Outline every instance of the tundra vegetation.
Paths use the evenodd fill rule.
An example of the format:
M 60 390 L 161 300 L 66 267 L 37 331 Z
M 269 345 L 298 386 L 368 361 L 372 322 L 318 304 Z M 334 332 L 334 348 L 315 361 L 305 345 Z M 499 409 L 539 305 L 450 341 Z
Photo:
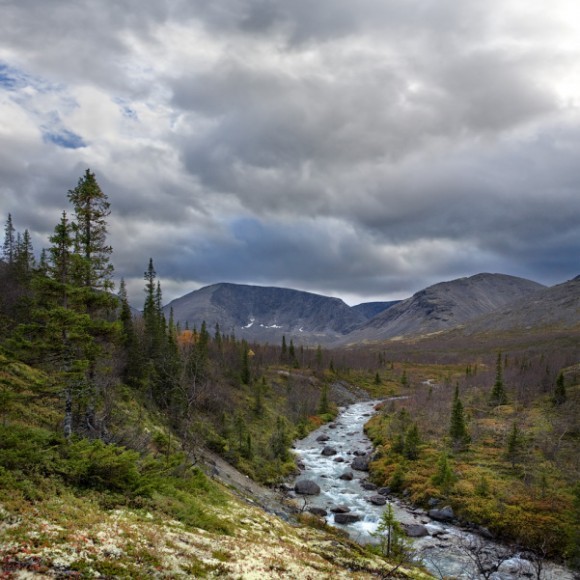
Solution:
M 164 316 L 162 288 L 153 259 L 144 259 L 143 302 L 139 316 L 130 308 L 123 280 L 114 294 L 112 249 L 107 243 L 108 199 L 88 169 L 68 195 L 73 210 L 63 212 L 46 249 L 35 255 L 28 231 L 20 233 L 8 215 L 0 269 L 0 552 L 4 569 L 10 572 L 56 570 L 83 575 L 186 574 L 197 576 L 241 574 L 242 546 L 256 557 L 248 565 L 267 574 L 292 574 L 295 565 L 323 575 L 375 574 L 389 569 L 402 577 L 422 575 L 400 565 L 400 541 L 383 546 L 393 565 L 353 545 L 309 517 L 309 531 L 304 533 L 244 506 L 205 473 L 204 454 L 214 452 L 258 482 L 274 485 L 296 470 L 290 443 L 333 418 L 344 399 L 364 392 L 373 397 L 405 396 L 385 403 L 366 428 L 378 449 L 370 468 L 373 480 L 421 505 L 433 498 L 449 503 L 463 520 L 488 527 L 492 533 L 545 557 L 563 558 L 572 566 L 580 567 L 580 424 L 580 371 L 577 333 L 555 329 L 519 336 L 506 333 L 466 339 L 451 333 L 433 339 L 402 341 L 338 349 L 302 346 L 296 337 L 284 337 L 280 345 L 250 344 L 216 327 L 184 328 Z M 249 545 L 266 545 L 271 528 L 284 545 L 284 556 L 265 549 L 259 558 Z M 123 537 L 123 544 L 109 545 L 109 536 Z M 386 517 L 385 530 L 399 529 Z M 301 557 L 303 543 L 311 552 Z

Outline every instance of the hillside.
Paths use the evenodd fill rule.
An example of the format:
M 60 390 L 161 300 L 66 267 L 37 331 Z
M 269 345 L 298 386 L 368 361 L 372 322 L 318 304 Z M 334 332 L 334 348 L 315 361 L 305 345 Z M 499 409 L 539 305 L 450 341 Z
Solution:
M 483 273 L 474 276 L 436 284 L 418 292 L 408 299 L 402 301 L 381 313 L 348 335 L 346 341 L 350 343 L 369 340 L 381 340 L 402 337 L 418 336 L 452 328 L 516 301 L 533 296 L 537 292 L 545 287 L 535 282 L 520 278 L 501 274 L 490 274 Z
M 284 335 L 288 341 L 292 338 L 306 344 L 326 343 L 330 340 L 343 336 L 365 322 L 368 318 L 360 311 L 352 308 L 339 299 L 290 289 L 221 283 L 197 290 L 171 302 L 163 308 L 167 317 L 173 308 L 174 319 L 183 328 L 187 322 L 190 328 L 200 327 L 204 320 L 210 330 L 218 323 L 223 333 L 228 334 L 251 341 L 279 343 Z

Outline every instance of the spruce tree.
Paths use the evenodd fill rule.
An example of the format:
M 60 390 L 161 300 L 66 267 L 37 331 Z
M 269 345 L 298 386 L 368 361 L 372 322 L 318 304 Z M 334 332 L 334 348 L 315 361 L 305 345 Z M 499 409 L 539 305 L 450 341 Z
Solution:
M 502 359 L 501 352 L 498 352 L 496 364 L 496 376 L 494 385 L 491 392 L 490 399 L 490 403 L 495 406 L 501 405 L 505 405 L 507 402 L 507 394 L 504 386 L 502 364 Z
M 456 385 L 451 415 L 449 434 L 452 440 L 453 447 L 457 449 L 464 448 L 470 443 L 470 437 L 467 428 L 465 419 L 463 406 L 459 396 L 459 387 Z
M 566 402 L 567 397 L 564 374 L 561 371 L 558 375 L 554 392 L 553 399 L 554 404 L 559 406 Z
M 11 214 L 9 212 L 5 227 L 5 236 L 3 246 L 3 258 L 6 263 L 10 265 L 13 263 L 16 244 L 16 233 L 15 229 L 13 225 L 12 218 Z
M 109 260 L 113 249 L 106 243 L 107 229 L 106 219 L 110 214 L 110 205 L 107 197 L 100 188 L 93 173 L 88 168 L 83 177 L 79 181 L 76 188 L 68 191 L 68 197 L 73 206 L 75 214 L 74 230 L 77 252 L 83 259 L 78 275 L 82 285 L 93 290 L 109 290 L 113 288 L 112 278 L 113 267 Z
M 418 459 L 419 455 L 420 436 L 418 428 L 417 423 L 413 423 L 413 424 L 407 431 L 404 441 L 403 450 L 403 454 L 407 459 L 414 460 Z
M 514 422 L 507 439 L 506 450 L 506 456 L 512 465 L 512 468 L 515 468 L 516 464 L 520 461 L 524 446 L 524 438 L 516 422 Z

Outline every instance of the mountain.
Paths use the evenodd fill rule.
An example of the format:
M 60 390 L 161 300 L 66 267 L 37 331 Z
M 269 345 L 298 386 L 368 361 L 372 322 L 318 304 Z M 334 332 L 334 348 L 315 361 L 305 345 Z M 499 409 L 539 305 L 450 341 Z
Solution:
M 524 296 L 486 315 L 473 320 L 464 327 L 463 334 L 470 335 L 487 332 L 510 331 L 549 328 L 567 329 L 580 325 L 580 275 L 572 280 L 550 287 L 545 287 L 528 296 Z
M 279 343 L 284 335 L 288 341 L 293 337 L 301 343 L 308 344 L 326 343 L 341 337 L 366 322 L 368 318 L 359 310 L 353 309 L 339 299 L 296 290 L 281 288 L 220 283 L 199 289 L 173 301 L 163 308 L 167 316 L 173 308 L 174 321 L 184 327 L 186 322 L 191 329 L 194 325 L 199 329 L 204 320 L 210 332 L 218 322 L 222 332 L 229 334 L 234 333 L 236 337 L 263 342 Z
M 400 302 L 400 300 L 395 301 L 379 302 L 374 302 L 362 303 L 358 305 L 351 307 L 354 311 L 362 314 L 365 318 L 369 320 L 384 311 Z
M 346 340 L 350 343 L 367 340 L 379 340 L 400 337 L 423 335 L 455 327 L 505 306 L 510 303 L 526 298 L 530 298 L 546 287 L 533 281 L 507 275 L 482 273 L 474 276 L 436 284 L 420 291 L 379 314 L 350 334 Z

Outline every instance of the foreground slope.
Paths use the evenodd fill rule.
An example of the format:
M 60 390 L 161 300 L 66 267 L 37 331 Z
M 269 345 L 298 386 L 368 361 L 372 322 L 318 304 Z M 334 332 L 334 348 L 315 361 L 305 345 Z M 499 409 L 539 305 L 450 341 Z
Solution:
M 376 316 L 346 337 L 349 343 L 367 340 L 378 340 L 406 336 L 416 336 L 452 328 L 518 300 L 531 297 L 545 287 L 533 281 L 507 275 L 482 273 L 474 276 L 437 284 L 420 291 Z

